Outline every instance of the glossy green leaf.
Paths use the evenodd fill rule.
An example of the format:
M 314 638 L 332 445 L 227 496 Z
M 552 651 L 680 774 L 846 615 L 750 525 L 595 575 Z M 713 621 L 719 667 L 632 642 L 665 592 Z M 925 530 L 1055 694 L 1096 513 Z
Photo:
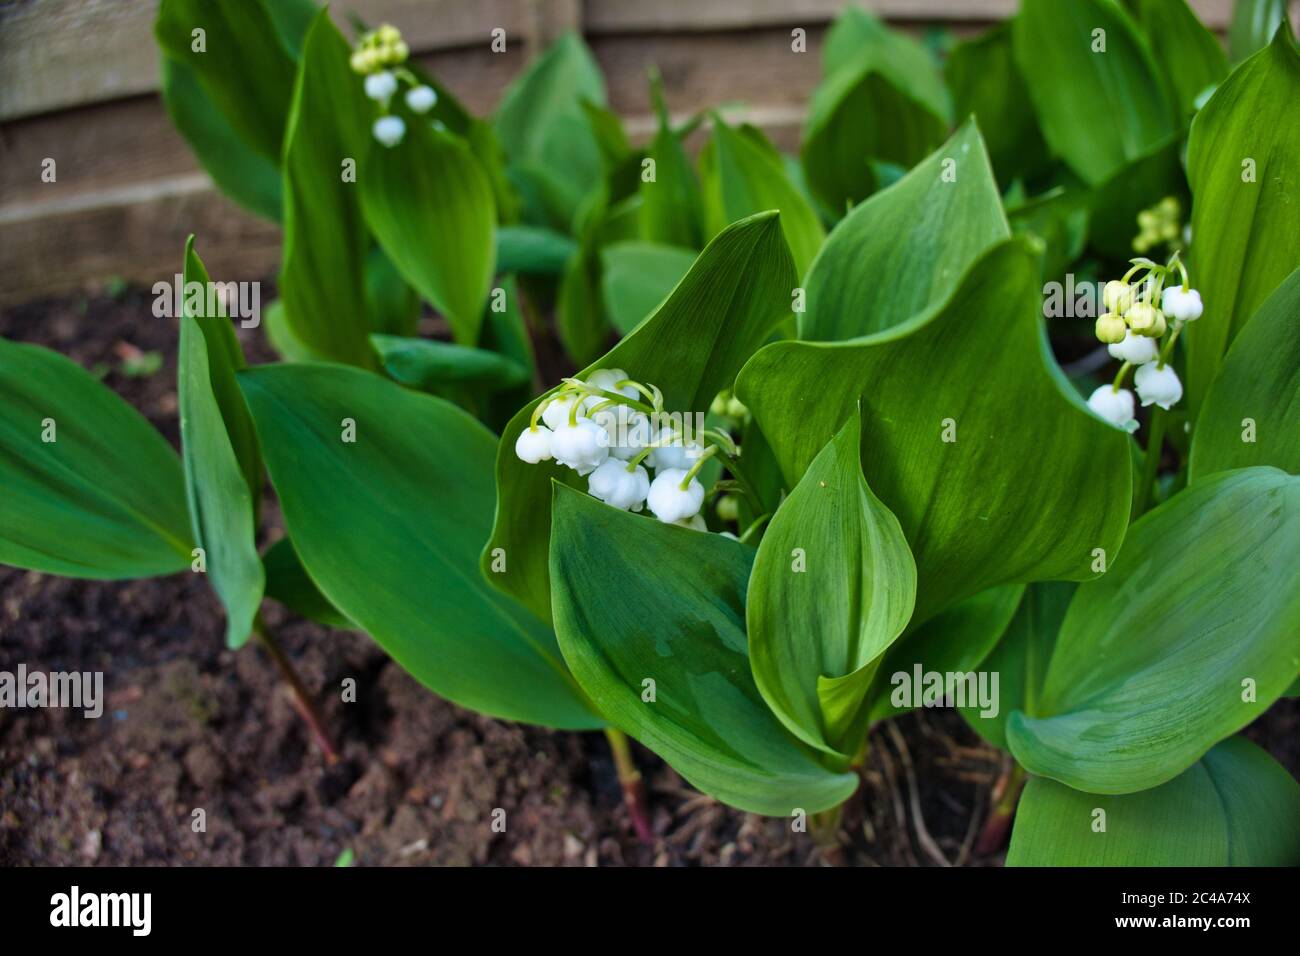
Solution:
M 587 365 L 603 352 L 609 335 L 609 325 L 605 316 L 600 290 L 600 262 L 592 241 L 588 240 L 581 245 L 578 253 L 569 260 L 561 277 L 556 303 L 556 317 L 557 333 L 567 353 L 577 365 Z
M 826 236 L 815 210 L 789 180 L 777 153 L 754 127 L 731 129 L 715 113 L 712 139 L 701 159 L 702 190 L 707 233 L 714 236 L 730 223 L 756 213 L 774 209 L 780 212 L 782 227 L 799 276 L 804 275 Z
M 600 106 L 606 103 L 603 76 L 579 35 L 569 32 L 557 40 L 509 85 L 493 118 L 493 128 L 513 171 L 529 180 L 532 192 L 540 190 L 551 210 L 552 226 L 567 228 L 581 198 L 602 175 L 601 151 L 581 103 L 585 100 Z M 525 206 L 537 206 L 537 199 L 525 194 Z
M 103 579 L 141 578 L 178 572 L 190 567 L 192 544 L 180 461 L 166 441 L 137 411 L 75 363 L 50 350 L 0 339 L 0 488 L 0 563 L 63 576 Z
M 1154 57 L 1173 93 L 1175 101 L 1186 117 L 1194 112 L 1197 98 L 1205 91 L 1221 82 L 1229 70 L 1226 54 L 1218 39 L 1202 24 L 1185 0 L 1139 0 L 1138 14 Z
M 501 273 L 559 274 L 577 249 L 577 243 L 566 235 L 540 227 L 518 225 L 501 227 L 496 232 L 496 264 Z
M 564 655 L 579 682 L 611 722 L 664 758 L 695 787 L 731 805 L 752 812 L 788 817 L 796 808 L 812 813 L 840 804 L 856 789 L 856 775 L 826 770 L 788 734 L 763 701 L 751 676 L 744 626 L 745 594 L 754 553 L 751 548 L 721 536 L 675 527 L 613 508 L 583 493 L 555 483 L 550 558 L 556 628 Z
M 574 729 L 598 726 L 562 661 L 553 635 L 537 618 L 487 584 L 477 570 L 477 555 L 490 529 L 492 505 L 490 474 L 497 441 L 487 429 L 449 402 L 403 388 L 372 373 L 341 366 L 300 364 L 260 367 L 240 372 L 239 381 L 251 410 L 289 532 L 306 571 L 332 605 L 369 634 L 409 673 L 435 692 L 463 706 L 498 717 Z M 351 422 L 354 441 L 344 441 Z
M 371 341 L 379 355 L 385 371 L 395 380 L 405 385 L 426 390 L 437 386 L 467 384 L 498 390 L 513 388 L 528 382 L 530 376 L 527 368 L 506 356 L 490 351 L 429 339 L 381 335 L 371 335 Z
M 870 691 L 869 715 L 872 723 L 912 710 L 916 705 L 912 690 L 919 682 L 923 685 L 925 672 L 968 673 L 978 668 L 993 650 L 1017 611 L 1026 586 L 1012 583 L 989 589 L 957 603 L 926 622 L 910 630 L 890 647 Z
M 372 145 L 365 164 L 360 193 L 367 224 L 396 267 L 418 292 L 446 316 L 458 344 L 476 344 L 494 269 L 496 209 L 491 185 L 471 150 L 457 137 L 437 130 L 417 117 L 410 117 L 404 141 L 392 148 Z
M 691 267 L 697 255 L 694 250 L 651 242 L 625 241 L 611 244 L 601 251 L 602 269 L 601 281 L 604 304 L 611 323 L 620 334 L 627 335 L 665 299 Z
M 1187 186 L 1181 163 L 1181 140 L 1176 135 L 1148 154 L 1126 164 L 1092 192 L 1090 198 L 1089 245 L 1103 256 L 1122 261 L 1137 255 L 1132 242 L 1140 231 L 1137 221 L 1138 214 L 1168 196 L 1176 197 L 1186 211 Z
M 1013 180 L 1040 172 L 1048 163 L 1046 146 L 1038 126 L 1024 81 L 1014 61 L 1010 20 L 977 37 L 959 44 L 950 53 L 945 64 L 944 75 L 953 100 L 955 117 L 962 122 L 974 115 L 984 136 L 988 152 L 1000 183 L 1008 186 Z
M 1063 619 L 1076 588 L 1072 582 L 1039 582 L 1026 588 L 1020 606 L 1002 638 L 982 663 L 981 671 L 998 675 L 998 692 L 995 708 L 984 709 L 978 706 L 960 707 L 963 717 L 984 740 L 1001 749 L 1007 749 L 1006 725 L 1009 715 L 1016 710 L 1032 715 L 1037 714 L 1037 704 Z
M 1234 337 L 1274 290 L 1300 263 L 1300 230 L 1295 227 L 1295 197 L 1300 187 L 1300 124 L 1295 122 L 1295 103 L 1300 102 L 1300 56 L 1286 24 L 1269 45 L 1233 71 L 1193 121 L 1188 146 L 1187 170 L 1193 194 L 1191 274 L 1204 302 L 1204 313 L 1187 337 L 1187 391 L 1193 414 L 1197 413 Z
M 419 297 L 380 247 L 376 246 L 369 250 L 366 266 L 367 309 L 372 330 L 380 333 L 401 336 L 415 335 L 421 310 Z
M 1220 740 L 1255 720 L 1300 674 L 1300 479 L 1271 468 L 1250 468 L 1220 474 L 1188 488 L 1137 521 L 1105 575 L 1079 587 L 1063 623 L 1035 717 L 1014 713 L 1008 721 L 1007 736 L 1016 758 L 1032 772 L 1093 793 L 1127 793 L 1156 786 L 1177 776 Z
M 1293 474 L 1300 474 L 1300 266 L 1269 297 L 1234 342 L 1196 422 L 1190 453 L 1189 474 L 1191 482 L 1221 470 L 1268 464 Z M 1197 334 L 1196 325 L 1187 334 Z
M 656 134 L 647 151 L 647 158 L 654 162 L 654 179 L 642 176 L 639 188 L 642 201 L 639 214 L 641 238 L 653 242 L 698 249 L 703 243 L 703 210 L 698 181 L 681 142 L 681 135 L 672 129 L 662 87 L 662 81 L 657 71 L 651 71 L 651 96 L 658 122 Z
M 263 593 L 264 575 L 255 540 L 263 466 L 253 426 L 234 376 L 246 364 L 230 319 L 220 313 L 211 316 L 186 298 L 181 319 L 178 364 L 178 398 L 185 483 L 194 538 L 204 550 L 207 578 L 227 611 L 226 644 L 233 649 L 242 646 L 250 636 Z M 208 274 L 193 247 L 193 236 L 185 244 L 184 284 L 209 282 Z
M 1128 163 L 1148 154 L 1174 134 L 1174 113 L 1152 54 L 1131 17 L 1116 0 L 1025 0 L 1012 28 L 1015 57 L 1033 101 L 1043 135 L 1053 152 L 1090 185 L 1099 186 Z
M 369 245 L 360 206 L 360 186 L 344 175 L 349 159 L 358 167 L 369 139 L 367 120 L 374 107 L 364 95 L 361 79 L 348 66 L 349 46 L 322 10 L 308 32 L 296 82 L 285 141 L 284 166 L 285 234 L 280 289 L 285 323 L 296 340 L 322 358 L 362 365 L 370 364 L 365 269 Z
M 1300 866 L 1300 785 L 1267 753 L 1242 737 L 1233 737 L 1217 745 L 1179 776 L 1155 788 L 1117 797 L 1083 793 L 1046 778 L 1031 778 L 1020 800 L 1007 858 L 1007 866 Z
M 885 651 L 904 630 L 912 614 L 916 596 L 916 567 L 896 518 L 873 494 L 862 474 L 860 450 L 860 416 L 855 412 L 815 459 L 769 523 L 755 560 L 746 608 L 751 662 L 756 683 L 768 705 L 791 733 L 812 747 L 852 758 L 865 735 L 864 698 Z
M 279 163 L 294 82 L 294 61 L 261 0 L 237 3 L 205 0 L 162 0 L 155 26 L 155 36 L 167 56 L 193 71 L 209 100 L 244 141 L 269 160 Z
M 278 162 L 260 153 L 244 140 L 204 91 L 193 68 L 165 54 L 162 58 L 161 92 L 170 120 L 189 144 L 199 162 L 221 191 L 248 210 L 267 219 L 278 222 L 281 217 L 281 178 Z
M 767 346 L 752 358 L 738 378 L 737 393 L 758 420 L 790 484 L 799 479 L 822 445 L 836 432 L 862 395 L 864 473 L 871 488 L 900 521 L 918 569 L 917 624 L 958 601 L 1001 583 L 1059 578 L 1077 580 L 1093 576 L 1094 548 L 1116 552 L 1127 525 L 1131 476 L 1127 436 L 1091 414 L 1057 367 L 1042 333 L 1038 262 L 1022 240 L 1009 240 L 979 258 L 947 301 L 904 323 L 868 337 L 836 343 L 783 342 Z
M 325 598 L 305 570 L 290 539 L 285 536 L 271 546 L 262 557 L 265 579 L 265 594 L 302 616 L 327 626 L 342 629 L 356 629 L 354 625 Z
M 906 35 L 886 28 L 876 17 L 857 7 L 846 7 L 827 35 L 823 78 L 810 103 L 802 157 L 809 185 L 820 201 L 838 216 L 848 204 L 861 202 L 880 185 L 871 161 L 883 161 L 909 168 L 943 140 L 951 112 L 948 96 L 935 65 L 927 52 Z
M 654 383 L 664 393 L 666 410 L 684 414 L 706 411 L 716 394 L 731 385 L 740 366 L 789 313 L 790 291 L 797 280 L 776 213 L 764 213 L 731 225 L 708 245 L 684 278 L 651 317 L 590 368 L 622 368 L 639 381 Z M 487 576 L 542 617 L 549 618 L 550 592 L 546 561 L 550 523 L 550 480 L 566 472 L 552 463 L 528 465 L 514 455 L 515 439 L 528 424 L 533 407 L 550 392 L 519 410 L 503 432 L 496 468 L 498 503 L 493 535 L 484 555 L 485 572 L 491 565 L 493 549 L 503 548 L 508 556 L 508 572 Z
M 800 339 L 830 341 L 883 331 L 946 299 L 970 266 L 991 247 L 1011 235 L 977 124 L 969 120 L 950 140 L 898 182 L 854 209 L 830 234 L 806 279 L 807 294 L 806 311 L 799 316 Z
M 1267 45 L 1274 36 L 1278 28 L 1286 18 L 1287 0 L 1235 0 L 1229 34 L 1229 48 L 1233 63 L 1238 63 Z

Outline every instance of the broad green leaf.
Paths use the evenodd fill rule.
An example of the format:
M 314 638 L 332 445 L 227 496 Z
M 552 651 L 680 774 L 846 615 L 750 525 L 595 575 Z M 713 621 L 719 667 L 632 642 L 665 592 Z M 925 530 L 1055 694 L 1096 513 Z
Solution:
M 180 61 L 163 54 L 161 90 L 169 118 L 189 144 L 199 162 L 222 192 L 247 209 L 267 219 L 278 222 L 281 217 L 281 177 L 277 161 L 260 153 L 244 140 L 204 91 L 194 70 Z
M 0 488 L 0 563 L 69 577 L 123 579 L 165 575 L 190 568 L 192 547 L 180 459 L 164 439 L 138 412 L 74 362 L 50 350 L 0 339 Z
M 815 459 L 771 521 L 759 547 L 750 582 L 746 613 L 753 678 L 771 709 L 790 732 L 810 746 L 852 759 L 865 736 L 866 712 L 862 702 L 886 650 L 903 631 L 912 615 L 916 594 L 916 567 L 896 518 L 873 494 L 862 474 L 860 447 L 860 416 L 855 412 Z
M 890 647 L 873 683 L 869 708 L 871 723 L 914 709 L 913 687 L 923 686 L 926 672 L 967 674 L 979 666 L 993 650 L 1017 611 L 1026 587 L 1020 583 L 988 589 L 958 603 L 926 622 L 912 629 Z
M 294 61 L 261 0 L 219 0 L 162 0 L 155 26 L 155 36 L 166 55 L 194 72 L 208 99 L 245 142 L 270 161 L 279 162 L 294 81 Z
M 536 375 L 536 362 L 528 325 L 524 318 L 523 295 L 514 276 L 506 276 L 500 279 L 500 289 L 504 299 L 504 308 L 499 308 L 496 289 L 491 295 L 481 335 L 480 348 L 493 352 L 524 369 L 526 377 L 517 387 L 491 393 L 481 417 L 493 431 L 499 433 L 513 416 L 521 404 L 530 400 L 533 393 L 533 381 Z
M 947 57 L 944 73 L 954 104 L 954 116 L 961 122 L 974 115 L 984 136 L 989 155 L 1000 183 L 1006 186 L 1016 179 L 1033 175 L 1043 170 L 1048 163 L 1047 150 L 1037 123 L 1024 81 L 1014 61 L 1012 46 L 1012 23 L 1008 20 L 976 38 L 958 44 Z
M 1285 23 L 1269 45 L 1233 71 L 1194 119 L 1189 137 L 1187 167 L 1193 195 L 1191 276 L 1204 301 L 1204 314 L 1186 336 L 1188 390 L 1192 413 L 1196 415 L 1234 337 L 1279 284 L 1300 264 L 1300 229 L 1295 228 L 1295 197 L 1300 189 L 1300 123 L 1295 122 L 1295 103 L 1300 102 L 1300 55 Z
M 1093 575 L 1094 548 L 1117 551 L 1127 524 L 1131 483 L 1127 435 L 1091 414 L 1055 364 L 1042 331 L 1038 263 L 1023 239 L 995 246 L 976 262 L 948 300 L 908 321 L 871 336 L 835 343 L 785 342 L 768 345 L 751 359 L 737 380 L 737 393 L 762 427 L 790 485 L 799 479 L 822 446 L 839 428 L 862 396 L 864 476 L 880 500 L 898 517 L 917 563 L 917 625 L 964 598 L 1003 583 L 1061 578 L 1080 581 Z
M 952 139 L 895 184 L 854 209 L 832 231 L 807 276 L 807 310 L 799 316 L 799 337 L 808 340 L 838 340 L 885 330 L 946 299 L 971 265 L 988 249 L 1011 235 L 978 127 L 973 120 L 965 123 Z
M 178 365 L 178 398 L 185 483 L 194 540 L 203 548 L 206 574 L 227 612 L 226 645 L 235 649 L 248 640 L 262 599 L 264 575 L 255 540 L 262 475 L 262 462 L 253 425 L 234 376 L 246 364 L 230 319 L 221 314 L 207 315 L 204 308 L 195 309 L 187 296 L 181 317 Z M 192 235 L 185 248 L 184 282 L 208 285 L 209 277 L 195 250 Z
M 681 135 L 672 129 L 658 71 L 653 69 L 650 80 L 652 100 L 658 120 L 657 132 L 647 151 L 647 158 L 654 163 L 654 178 L 648 181 L 643 174 L 639 187 L 642 200 L 640 211 L 640 237 L 648 241 L 697 249 L 703 242 L 703 210 L 698 181 L 682 146 Z
M 1083 793 L 1046 778 L 1031 778 L 1021 797 L 1007 858 L 1007 866 L 1300 866 L 1300 787 L 1288 772 L 1262 749 L 1238 736 L 1218 744 L 1179 776 L 1155 788 L 1117 797 Z M 1105 813 L 1105 831 L 1097 830 L 1098 809 Z
M 1035 717 L 1012 713 L 1006 735 L 1017 759 L 1030 771 L 1094 793 L 1127 793 L 1156 786 L 1177 776 L 1215 744 L 1257 718 L 1300 674 L 1300 479 L 1271 468 L 1250 468 L 1220 474 L 1188 488 L 1137 521 L 1104 576 L 1079 587 L 1063 622 Z
M 496 232 L 496 267 L 500 273 L 559 274 L 577 249 L 577 243 L 568 236 L 545 228 L 518 225 L 500 227 Z
M 449 402 L 403 388 L 372 373 L 345 366 L 300 364 L 258 367 L 239 373 L 289 532 L 306 571 L 332 606 L 370 635 L 404 668 L 426 687 L 458 704 L 493 716 L 574 730 L 600 726 L 563 664 L 553 635 L 540 621 L 482 580 L 476 558 L 490 529 L 492 506 L 490 476 L 496 440 L 488 430 Z
M 369 139 L 367 118 L 375 111 L 364 93 L 361 78 L 349 69 L 349 46 L 322 9 L 308 33 L 294 89 L 283 158 L 285 233 L 280 289 L 285 323 L 295 339 L 321 358 L 361 365 L 370 364 L 365 269 L 369 245 L 360 205 L 360 185 L 345 175 L 348 160 L 358 167 Z
M 420 313 L 420 302 L 418 294 L 405 280 L 382 249 L 376 246 L 369 250 L 366 267 L 367 309 L 372 330 L 379 333 L 403 336 L 415 335 Z
M 552 226 L 566 229 L 582 196 L 602 175 L 601 151 L 582 105 L 584 100 L 599 106 L 606 103 L 604 81 L 590 52 L 577 34 L 567 33 L 553 44 L 510 84 L 493 118 L 493 128 L 514 173 L 527 179 L 531 187 L 524 197 L 526 210 L 533 206 L 534 222 L 538 205 L 549 208 Z
M 1025 0 L 1012 28 L 1015 58 L 1029 90 L 1044 137 L 1052 151 L 1090 185 L 1099 186 L 1128 163 L 1148 154 L 1174 134 L 1174 112 L 1152 55 L 1133 20 L 1116 0 Z
M 1229 48 L 1233 63 L 1239 63 L 1268 44 L 1287 15 L 1287 0 L 1235 0 L 1232 19 L 1229 32 Z
M 1095 195 L 1059 186 L 1044 193 L 1014 205 L 1008 202 L 1006 213 L 1013 235 L 1031 235 L 1043 243 L 1043 279 L 1049 280 L 1061 280 L 1078 257 L 1083 253 L 1089 230 L 1089 202 Z M 1126 227 L 1120 234 L 1128 233 Z
M 943 140 L 952 109 L 935 64 L 925 50 L 905 35 L 886 28 L 876 17 L 854 6 L 843 11 L 827 35 L 823 78 L 810 103 L 802 155 L 808 182 L 817 198 L 836 216 L 848 205 L 862 201 L 880 185 L 870 161 L 883 161 L 909 168 Z
M 290 538 L 284 537 L 272 545 L 262 556 L 265 579 L 265 594 L 302 616 L 327 626 L 342 629 L 356 629 L 354 625 L 323 596 L 303 567 Z
M 380 356 L 384 370 L 395 380 L 407 386 L 425 390 L 438 386 L 470 384 L 493 390 L 501 390 L 516 387 L 529 381 L 529 370 L 514 360 L 495 352 L 429 339 L 381 335 L 371 335 L 371 342 Z
M 708 245 L 673 292 L 647 320 L 582 375 L 597 368 L 621 368 L 638 381 L 656 384 L 663 392 L 666 411 L 686 414 L 705 411 L 719 391 L 730 387 L 739 368 L 789 313 L 790 291 L 797 281 L 776 213 L 763 213 L 731 225 Z M 550 591 L 546 561 L 550 524 L 550 478 L 573 475 L 550 462 L 531 466 L 517 459 L 513 447 L 537 403 L 550 395 L 549 391 L 520 410 L 503 431 L 496 467 L 497 512 L 491 540 L 485 550 L 483 566 L 490 580 L 547 620 L 550 614 Z M 492 550 L 500 548 L 508 555 L 508 571 L 491 574 Z
M 625 241 L 611 244 L 601 251 L 602 269 L 601 283 L 605 309 L 613 326 L 622 335 L 628 334 L 664 300 L 691 267 L 697 255 L 694 250 L 652 242 Z
M 1213 472 L 1256 465 L 1270 465 L 1300 475 L 1300 266 L 1269 297 L 1234 342 L 1196 422 L 1190 453 L 1189 480 L 1196 481 Z M 1194 324 L 1186 334 L 1196 335 L 1200 328 Z
M 369 151 L 359 187 L 366 223 L 402 275 L 449 320 L 456 342 L 465 345 L 476 344 L 494 269 L 496 210 L 491 186 L 473 152 L 457 137 L 437 130 L 419 117 L 408 115 L 405 139 L 393 149 L 374 144 Z
M 584 241 L 576 255 L 569 260 L 561 277 L 556 303 L 556 320 L 557 332 L 567 354 L 579 365 L 587 365 L 604 351 L 609 333 L 609 325 L 606 320 L 600 290 L 600 262 L 592 242 Z
M 751 548 L 721 536 L 671 526 L 607 506 L 583 493 L 556 483 L 554 487 L 554 522 L 550 556 L 556 629 L 564 656 L 577 679 L 611 722 L 664 758 L 695 787 L 731 805 L 751 812 L 788 817 L 796 808 L 812 813 L 838 805 L 856 790 L 856 775 L 826 770 L 789 735 L 766 706 L 751 676 L 744 626 L 746 588 L 753 559 Z M 653 700 L 643 699 L 652 686 Z
M 1228 74 L 1229 68 L 1226 55 L 1220 42 L 1200 21 L 1185 0 L 1139 0 L 1138 13 L 1155 60 L 1168 82 L 1176 103 L 1186 117 L 1195 112 L 1196 99 L 1206 90 L 1218 84 Z
M 272 346 L 283 360 L 290 362 L 313 361 L 321 359 L 313 350 L 300 340 L 289 325 L 283 303 L 279 298 L 264 306 L 262 314 L 263 327 Z
M 1130 162 L 1093 190 L 1090 196 L 1089 242 L 1092 248 L 1104 256 L 1123 261 L 1135 255 L 1133 240 L 1139 233 L 1138 214 L 1169 195 L 1177 198 L 1185 211 L 1187 188 L 1180 157 L 1181 141 L 1175 136 L 1148 154 Z
M 963 717 L 984 740 L 1003 750 L 1007 750 L 1006 725 L 1009 715 L 1016 710 L 1032 715 L 1037 714 L 1037 704 L 1062 622 L 1076 588 L 1072 582 L 1042 582 L 1026 587 L 1020 606 L 1002 638 L 980 667 L 983 672 L 997 675 L 998 691 L 994 707 L 987 710 L 974 704 L 960 708 Z
M 814 209 L 788 179 L 779 156 L 758 130 L 751 127 L 732 129 L 715 113 L 713 120 L 713 136 L 701 159 L 701 179 L 707 234 L 716 235 L 730 223 L 762 211 L 774 209 L 780 212 L 782 226 L 798 275 L 804 275 L 825 238 L 825 233 Z

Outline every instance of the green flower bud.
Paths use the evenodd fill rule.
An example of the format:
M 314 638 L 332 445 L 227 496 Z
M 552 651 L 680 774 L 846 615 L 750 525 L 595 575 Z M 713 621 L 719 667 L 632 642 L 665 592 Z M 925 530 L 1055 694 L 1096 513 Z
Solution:
M 1133 300 L 1133 290 L 1129 284 L 1118 280 L 1113 280 L 1106 283 L 1103 292 L 1103 303 L 1108 311 L 1122 315 L 1131 307 Z
M 1126 313 L 1125 318 L 1133 332 L 1137 334 L 1155 338 L 1163 334 L 1165 323 L 1163 313 L 1152 304 L 1145 302 L 1140 302 L 1135 305 Z
M 737 419 L 744 418 L 748 413 L 747 407 L 737 398 L 733 395 L 728 401 L 727 405 L 726 414 L 731 417 Z
M 390 24 L 382 24 L 375 33 L 380 42 L 385 45 L 390 45 L 396 43 L 401 40 L 401 33 L 396 27 Z
M 727 404 L 730 394 L 727 390 L 717 394 L 711 404 L 710 409 L 710 413 L 717 416 L 725 416 L 727 413 Z
M 737 498 L 731 495 L 724 495 L 717 500 L 716 509 L 719 519 L 728 522 L 734 522 L 738 520 L 739 516 L 739 510 Z
M 1096 320 L 1095 330 L 1097 338 L 1105 344 L 1116 344 L 1124 340 L 1127 332 L 1127 326 L 1123 317 L 1114 313 L 1105 313 Z

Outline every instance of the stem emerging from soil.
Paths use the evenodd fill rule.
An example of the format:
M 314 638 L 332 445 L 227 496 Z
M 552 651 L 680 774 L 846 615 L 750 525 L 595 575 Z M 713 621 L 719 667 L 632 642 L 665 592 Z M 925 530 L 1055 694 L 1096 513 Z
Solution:
M 330 740 L 322 721 L 311 700 L 310 695 L 297 673 L 292 663 L 268 629 L 259 613 L 254 620 L 254 630 L 263 646 L 269 654 L 292 691 L 292 700 L 294 708 L 306 724 L 329 766 L 339 763 L 340 757 Z
M 994 853 L 1005 845 L 1010 827 L 1027 775 L 1023 768 L 1013 758 L 994 785 L 989 815 L 976 842 L 976 852 L 985 855 Z
M 634 761 L 628 739 L 621 731 L 611 727 L 605 727 L 605 734 L 609 742 L 616 768 L 618 778 L 623 790 L 625 804 L 638 840 L 644 844 L 649 845 L 653 843 L 653 835 L 650 827 L 642 776 Z

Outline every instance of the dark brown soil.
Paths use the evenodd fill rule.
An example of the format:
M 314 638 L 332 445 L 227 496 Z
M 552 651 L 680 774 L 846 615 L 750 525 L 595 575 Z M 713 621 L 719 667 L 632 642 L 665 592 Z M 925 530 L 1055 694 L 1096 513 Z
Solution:
M 737 812 L 695 792 L 651 753 L 635 749 L 647 777 L 655 842 L 645 847 L 632 838 L 610 756 L 602 735 L 551 732 L 483 718 L 450 705 L 422 689 L 363 635 L 330 631 L 272 608 L 267 617 L 318 702 L 343 758 L 328 768 L 306 733 L 268 656 L 254 645 L 233 653 L 223 647 L 221 613 L 215 598 L 196 576 L 113 583 L 75 581 L 0 567 L 0 669 L 103 670 L 109 702 L 99 721 L 61 710 L 0 711 L 0 864 L 253 864 L 330 865 L 347 849 L 359 864 L 682 865 L 997 864 L 1002 856 L 972 852 L 1002 759 L 948 710 L 911 715 L 875 733 L 862 787 L 846 808 L 839 849 L 827 851 L 786 822 Z M 177 440 L 174 324 L 151 316 L 148 294 L 128 290 L 26 306 L 0 313 L 0 335 L 56 348 L 88 367 L 104 366 L 106 383 L 142 411 L 174 444 Z M 1300 769 L 1300 701 L 1282 701 L 1249 732 L 1294 772 Z M 127 376 L 120 366 L 136 350 L 162 353 L 162 368 L 150 376 Z M 240 332 L 251 362 L 273 359 L 260 331 Z M 357 680 L 358 702 L 344 705 L 337 690 L 348 676 Z M 506 812 L 506 833 L 493 832 L 492 817 L 498 807 Z M 206 833 L 192 828 L 197 809 L 205 811 Z

